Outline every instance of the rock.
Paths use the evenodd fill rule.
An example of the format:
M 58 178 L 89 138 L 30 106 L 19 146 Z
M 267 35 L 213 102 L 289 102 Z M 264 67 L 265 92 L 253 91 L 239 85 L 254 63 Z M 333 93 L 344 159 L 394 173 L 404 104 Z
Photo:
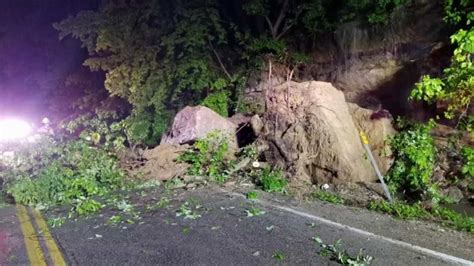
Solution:
M 205 138 L 211 131 L 219 131 L 228 136 L 230 150 L 231 149 L 237 149 L 236 126 L 235 124 L 220 116 L 220 115 L 208 108 L 203 106 L 190 107 L 188 106 L 181 110 L 175 117 L 171 129 L 161 140 L 161 144 L 173 144 L 177 145 L 186 144 L 190 144 L 201 138 Z
M 385 175 L 393 164 L 392 150 L 391 149 L 388 141 L 396 132 L 392 124 L 393 120 L 390 114 L 384 115 L 383 111 L 375 112 L 371 110 L 359 107 L 358 105 L 350 103 L 349 108 L 350 113 L 358 131 L 363 131 L 367 136 L 371 150 L 383 175 Z M 379 116 L 375 116 L 379 113 L 383 114 Z
M 252 129 L 255 135 L 255 136 L 259 136 L 262 131 L 264 126 L 263 123 L 263 122 L 259 116 L 260 115 L 255 115 L 251 118 L 250 122 Z
M 446 171 L 439 167 L 436 167 L 432 176 L 432 181 L 437 183 L 442 182 L 444 182 L 446 178 Z
M 333 87 L 330 83 L 313 81 L 301 83 L 292 82 L 270 89 L 267 93 L 266 104 L 267 110 L 263 118 L 264 128 L 260 138 L 269 144 L 269 150 L 263 153 L 268 161 L 285 169 L 293 176 L 292 180 L 301 183 L 329 183 L 368 182 L 377 180 L 375 173 L 366 157 L 365 151 L 359 138 L 359 134 L 350 114 L 348 105 L 342 92 Z
M 454 201 L 456 203 L 460 202 L 464 197 L 463 193 L 462 192 L 458 187 L 452 186 L 453 187 L 448 187 L 448 188 L 444 190 L 444 195 L 448 197 Z
M 246 124 L 250 123 L 250 122 L 252 115 L 245 114 L 241 113 L 238 113 L 229 118 L 227 120 L 233 123 L 237 126 L 240 127 Z
M 363 185 L 368 189 L 371 191 L 372 191 L 383 197 L 385 197 L 385 192 L 382 184 L 380 183 L 372 183 L 364 182 Z
M 183 146 L 168 144 L 163 144 L 153 149 L 144 151 L 143 157 L 146 159 L 145 165 L 139 170 L 143 171 L 148 179 L 166 180 L 171 179 L 175 177 L 181 176 L 185 174 L 188 167 L 187 163 L 181 163 L 176 161 L 180 155 L 189 148 L 187 145 Z
M 363 104 L 370 95 L 382 100 L 385 107 L 395 114 L 412 114 L 421 111 L 416 109 L 409 113 L 411 107 L 407 97 L 412 89 L 413 83 L 418 81 L 420 74 L 427 74 L 439 76 L 451 56 L 449 46 L 445 40 L 447 25 L 443 23 L 443 11 L 442 4 L 438 1 L 423 1 L 410 1 L 403 7 L 395 9 L 385 26 L 373 25 L 359 21 L 353 21 L 339 25 L 334 31 L 332 38 L 318 40 L 316 46 L 310 53 L 312 63 L 305 66 L 304 78 L 331 82 L 336 87 L 344 91 L 346 98 L 365 107 L 372 106 Z
M 382 199 L 382 196 L 375 192 L 362 185 L 353 183 L 349 183 L 345 184 L 341 184 L 334 187 L 334 193 L 338 195 L 343 198 L 345 203 L 353 205 L 362 206 L 367 206 L 370 201 Z
M 239 163 L 238 162 L 232 170 L 232 172 L 236 172 L 241 170 L 249 165 L 251 161 L 250 158 L 246 158 L 242 159 Z

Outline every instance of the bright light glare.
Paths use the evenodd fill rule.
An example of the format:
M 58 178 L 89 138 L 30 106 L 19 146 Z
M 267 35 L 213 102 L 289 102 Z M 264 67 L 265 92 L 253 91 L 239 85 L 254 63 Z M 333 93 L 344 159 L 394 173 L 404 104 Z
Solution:
M 17 119 L 3 119 L 5 120 L 0 120 L 0 142 L 3 141 L 10 141 L 22 139 L 26 137 L 32 132 L 32 128 L 27 122 Z

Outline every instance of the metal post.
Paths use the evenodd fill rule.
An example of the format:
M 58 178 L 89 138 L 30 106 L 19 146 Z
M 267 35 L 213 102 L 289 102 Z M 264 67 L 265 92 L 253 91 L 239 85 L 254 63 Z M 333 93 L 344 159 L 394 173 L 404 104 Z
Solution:
M 367 152 L 368 156 L 373 167 L 383 187 L 385 194 L 391 204 L 393 201 L 389 191 L 388 188 L 385 183 L 382 175 L 370 149 L 368 139 L 364 132 L 361 131 L 360 134 L 361 139 L 364 147 Z

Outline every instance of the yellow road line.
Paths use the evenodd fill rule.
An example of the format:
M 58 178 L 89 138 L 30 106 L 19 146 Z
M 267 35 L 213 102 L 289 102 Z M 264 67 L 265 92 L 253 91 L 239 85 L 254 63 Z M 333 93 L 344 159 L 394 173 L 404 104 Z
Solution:
M 25 207 L 17 204 L 17 215 L 20 222 L 21 227 L 23 234 L 29 260 L 30 260 L 31 265 L 46 266 L 46 262 L 42 251 L 38 237 L 31 222 L 31 220 Z
M 55 266 L 63 266 L 67 265 L 59 248 L 51 234 L 45 221 L 40 212 L 34 209 L 33 210 L 33 215 L 36 221 L 36 223 L 41 231 L 48 250 L 49 255 L 52 261 Z

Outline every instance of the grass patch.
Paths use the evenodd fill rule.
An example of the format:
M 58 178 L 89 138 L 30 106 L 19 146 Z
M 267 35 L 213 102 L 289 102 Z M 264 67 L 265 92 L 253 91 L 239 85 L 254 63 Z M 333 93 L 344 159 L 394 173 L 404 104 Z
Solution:
M 387 213 L 402 219 L 418 219 L 429 220 L 439 222 L 454 229 L 466 231 L 474 234 L 474 218 L 463 215 L 449 209 L 439 206 L 434 206 L 430 209 L 426 209 L 419 203 L 410 205 L 403 202 L 396 202 L 392 204 L 385 201 L 373 201 L 369 203 L 368 209 L 380 212 Z
M 314 191 L 312 194 L 313 197 L 323 201 L 335 204 L 344 204 L 344 199 L 339 196 L 339 195 L 323 190 L 317 189 L 319 190 Z

